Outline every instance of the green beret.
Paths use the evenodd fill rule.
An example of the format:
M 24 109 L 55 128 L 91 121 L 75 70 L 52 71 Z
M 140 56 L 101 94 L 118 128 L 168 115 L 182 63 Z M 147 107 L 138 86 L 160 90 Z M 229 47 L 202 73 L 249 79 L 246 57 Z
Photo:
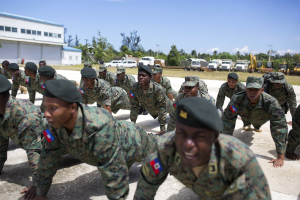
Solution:
M 99 72 L 103 72 L 108 69 L 107 68 L 107 67 L 103 65 L 101 66 L 99 66 Z
M 264 83 L 264 79 L 263 77 L 259 77 L 249 76 L 247 79 L 246 84 L 246 88 L 258 88 L 258 89 L 262 88 Z
M 42 66 L 44 67 L 40 67 L 38 70 L 39 75 L 47 77 L 51 77 L 54 76 L 56 71 L 55 70 L 55 69 L 50 66 Z
M 57 98 L 70 103 L 77 103 L 82 101 L 82 95 L 74 84 L 68 80 L 65 80 L 61 79 L 59 80 L 48 80 L 45 84 L 44 96 L 53 98 Z
M 9 63 L 9 69 L 14 70 L 19 70 L 19 65 L 15 63 L 11 63 L 10 65 Z
M 97 78 L 97 72 L 92 68 L 84 68 L 81 70 L 81 74 L 83 78 L 88 78 L 90 79 Z
M 177 121 L 187 126 L 198 128 L 205 128 L 220 132 L 223 130 L 223 123 L 219 115 L 215 106 L 210 102 L 204 98 L 194 97 L 188 97 L 190 98 L 185 98 L 179 101 L 178 106 L 177 104 L 176 115 Z
M 228 78 L 238 80 L 238 75 L 235 73 L 229 73 L 228 76 Z
M 153 73 L 154 74 L 162 73 L 163 71 L 163 69 L 159 67 L 155 67 Z
M 143 65 L 138 67 L 138 71 L 144 71 L 150 74 L 151 76 L 153 73 L 150 67 L 145 65 Z
M 285 75 L 281 72 L 277 72 L 271 77 L 270 82 L 273 83 L 278 83 L 282 84 L 286 82 Z
M 11 89 L 11 84 L 9 80 L 8 82 L 8 80 L 5 76 L 0 74 L 0 93 L 7 91 Z
M 35 63 L 31 62 L 27 62 L 25 66 L 26 68 L 32 71 L 36 72 L 37 70 L 37 65 Z

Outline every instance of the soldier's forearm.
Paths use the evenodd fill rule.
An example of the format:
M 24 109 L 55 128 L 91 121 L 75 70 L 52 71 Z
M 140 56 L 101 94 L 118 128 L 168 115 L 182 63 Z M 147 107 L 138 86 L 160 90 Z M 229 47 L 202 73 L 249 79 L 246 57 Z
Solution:
M 173 101 L 173 96 L 170 92 L 168 95 L 168 98 Z
M 103 108 L 107 110 L 111 113 L 112 113 L 111 107 L 108 105 L 104 105 Z

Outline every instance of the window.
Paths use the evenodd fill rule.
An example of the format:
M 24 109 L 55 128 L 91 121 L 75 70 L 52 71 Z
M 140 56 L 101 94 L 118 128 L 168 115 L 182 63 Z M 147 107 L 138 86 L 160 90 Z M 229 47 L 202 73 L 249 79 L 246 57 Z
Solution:
M 26 32 L 25 29 L 21 29 L 21 33 L 25 33 Z
M 41 35 L 41 31 L 37 31 L 37 35 Z
M 75 58 L 76 62 L 78 60 L 78 56 L 76 56 Z
M 58 38 L 61 38 L 61 34 L 58 34 Z
M 48 32 L 44 32 L 44 36 L 48 36 Z
M 32 34 L 35 35 L 36 35 L 36 31 L 34 30 L 32 30 Z
M 12 32 L 17 32 L 17 28 L 12 28 Z
M 5 26 L 5 31 L 11 31 L 11 27 L 9 27 Z
M 72 56 L 69 56 L 69 60 L 72 60 Z
M 4 26 L 0 26 L 0 30 L 3 31 L 4 31 Z
M 53 37 L 57 38 L 58 36 L 58 34 L 57 33 L 53 33 Z
M 52 33 L 49 33 L 49 37 L 52 37 Z
M 27 30 L 27 32 L 26 30 L 27 34 L 31 34 L 31 30 Z

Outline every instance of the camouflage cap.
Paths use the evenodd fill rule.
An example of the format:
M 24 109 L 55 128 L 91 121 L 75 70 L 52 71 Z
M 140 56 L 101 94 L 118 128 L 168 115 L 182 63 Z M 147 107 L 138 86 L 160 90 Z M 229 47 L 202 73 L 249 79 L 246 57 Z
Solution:
M 91 62 L 86 62 L 85 64 L 84 62 L 84 67 L 91 67 L 92 66 Z
M 246 87 L 247 88 L 262 88 L 264 83 L 264 78 L 262 77 L 258 77 L 250 76 L 247 78 Z
M 185 83 L 184 81 L 183 86 L 187 86 L 192 87 L 196 85 L 198 82 L 199 84 L 199 77 L 197 76 L 186 76 L 185 79 Z
M 116 74 L 126 73 L 125 72 L 125 68 L 122 66 L 123 67 L 119 66 L 117 68 Z
M 176 116 L 177 122 L 181 123 L 187 126 L 198 128 L 207 128 L 213 130 L 217 132 L 221 132 L 223 129 L 223 123 L 221 119 L 215 106 L 205 98 L 193 97 L 189 97 L 191 98 L 185 98 L 179 101 L 176 111 Z
M 9 80 L 3 75 L 0 74 L 0 93 L 7 91 L 11 89 L 11 84 Z
M 155 67 L 153 73 L 154 74 L 162 73 L 163 71 L 163 69 L 159 67 Z
M 278 83 L 282 84 L 286 82 L 286 80 L 284 74 L 281 72 L 277 72 L 271 77 L 270 82 L 274 83 Z
M 99 72 L 103 72 L 103 71 L 107 70 L 107 67 L 103 65 L 101 66 L 99 66 Z

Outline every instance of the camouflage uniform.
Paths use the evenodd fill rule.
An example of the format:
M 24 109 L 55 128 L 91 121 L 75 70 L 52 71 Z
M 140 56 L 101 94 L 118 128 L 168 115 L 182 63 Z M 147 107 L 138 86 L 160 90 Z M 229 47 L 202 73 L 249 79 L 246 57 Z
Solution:
M 7 155 L 9 140 L 10 139 L 18 146 L 26 151 L 30 168 L 32 173 L 33 181 L 34 183 L 37 170 L 37 166 L 40 155 L 41 145 L 41 141 L 40 134 L 42 130 L 45 123 L 39 110 L 32 103 L 27 100 L 21 100 L 14 97 L 10 97 L 6 107 L 4 116 L 0 116 L 0 173 L 7 159 Z
M 146 158 L 140 173 L 140 177 L 135 194 L 134 200 L 149 200 L 153 199 L 159 187 L 170 173 L 178 180 L 187 187 L 191 188 L 201 199 L 226 199 L 230 200 L 235 199 L 271 199 L 269 187 L 265 176 L 252 151 L 242 142 L 230 136 L 224 135 L 220 135 L 216 143 L 212 147 L 210 160 L 198 177 L 195 176 L 191 168 L 184 167 L 179 154 L 176 149 L 175 142 L 175 136 L 174 132 L 168 132 L 159 138 L 157 145 L 153 147 L 152 153 Z M 155 165 L 149 164 L 157 159 L 161 170 L 162 171 L 154 172 Z
M 288 137 L 288 142 L 286 152 L 289 153 L 294 153 L 295 151 L 295 150 L 300 143 L 300 105 L 299 105 L 296 110 L 294 116 L 293 114 L 292 128 L 293 126 L 292 130 L 290 130 Z
M 116 78 L 116 86 L 120 87 L 126 91 L 128 95 L 131 91 L 131 89 L 136 82 L 135 78 L 133 77 L 135 76 L 129 75 L 126 74 L 124 80 L 117 80 Z
M 18 96 L 17 95 L 17 92 L 20 86 L 24 86 L 25 87 L 28 89 L 29 97 L 30 100 L 33 104 L 35 100 L 35 91 L 31 89 L 33 88 L 27 88 L 28 86 L 27 83 L 30 77 L 28 76 L 26 76 L 25 72 L 23 70 L 19 70 L 20 75 L 18 76 L 20 77 L 16 78 L 12 77 L 12 82 L 13 82 L 11 95 L 14 97 Z
M 265 123 L 270 120 L 270 127 L 272 136 L 276 146 L 277 154 L 284 154 L 285 152 L 287 132 L 287 124 L 284 112 L 276 99 L 268 94 L 264 92 L 261 95 L 258 103 L 253 106 L 252 105 L 245 91 L 233 96 L 231 100 L 223 114 L 222 118 L 224 125 L 223 133 L 226 134 L 232 135 L 235 127 L 235 123 L 238 115 L 244 120 L 251 123 L 257 130 Z
M 158 120 L 160 125 L 160 129 L 161 131 L 165 131 L 166 118 L 167 110 L 170 114 L 170 110 L 172 110 L 172 102 L 166 95 L 165 89 L 161 86 L 155 82 L 151 81 L 148 89 L 145 94 L 144 92 L 138 83 L 135 83 L 131 89 L 131 92 L 129 93 L 129 97 L 131 104 L 131 108 L 130 117 L 131 121 L 135 123 L 137 119 L 139 108 L 139 103 L 147 110 L 154 119 L 158 117 Z
M 157 83 L 166 89 L 166 94 L 168 97 L 168 94 L 172 94 L 174 99 L 176 99 L 178 95 L 178 93 L 172 89 L 172 87 L 169 79 L 165 77 L 161 76 L 160 83 Z
M 0 74 L 3 75 L 5 74 L 5 72 L 3 68 L 1 66 L 0 69 Z
M 183 92 L 179 94 L 175 101 L 173 105 L 173 109 L 171 113 L 170 114 L 170 119 L 168 123 L 167 131 L 170 131 L 175 130 L 176 120 L 176 113 L 177 103 L 182 99 L 187 98 L 184 92 Z M 209 94 L 198 91 L 198 93 L 197 97 L 204 98 L 211 102 L 214 106 L 215 104 L 215 99 L 211 96 Z
M 46 196 L 52 182 L 52 178 L 55 174 L 59 166 L 60 160 L 65 151 L 84 162 L 97 167 L 101 174 L 107 197 L 110 199 L 125 199 L 129 192 L 129 167 L 135 162 L 139 162 L 150 153 L 151 148 L 156 142 L 155 136 L 147 134 L 144 130 L 136 126 L 132 123 L 124 121 L 116 121 L 113 117 L 107 110 L 101 108 L 86 106 L 79 103 L 78 112 L 76 123 L 72 134 L 64 127 L 56 129 L 52 127 L 48 126 L 49 130 L 55 139 L 51 142 L 44 140 L 38 168 L 37 181 L 37 195 Z
M 208 93 L 208 89 L 206 84 L 203 80 L 199 79 L 199 91 L 204 93 Z M 178 92 L 178 94 L 182 93 L 184 90 L 184 86 L 182 85 Z
M 33 92 L 29 93 L 29 98 L 32 100 L 30 100 L 33 104 L 35 101 L 36 91 L 37 91 L 41 94 L 42 94 L 41 83 L 40 77 L 38 72 L 36 72 L 36 76 L 35 79 L 34 79 L 30 77 L 28 81 L 25 81 L 27 89 L 32 91 Z
M 105 80 L 103 77 L 100 77 L 99 73 L 97 73 L 99 78 L 108 82 L 112 87 L 116 85 L 116 75 L 113 73 L 108 71 L 106 72 L 106 76 Z
M 232 96 L 238 93 L 246 90 L 246 88 L 244 84 L 240 82 L 237 83 L 235 88 L 233 89 L 232 89 L 229 87 L 227 82 L 226 82 L 222 84 L 219 90 L 217 98 L 217 102 L 216 105 L 217 109 L 222 108 L 224 103 L 225 97 L 225 96 L 229 98 L 230 100 L 232 97 Z
M 122 88 L 116 87 L 109 87 L 111 86 L 107 82 L 102 79 L 96 79 L 93 89 L 87 89 L 86 90 L 83 84 L 81 90 L 84 92 L 81 92 L 82 96 L 82 102 L 86 104 L 92 104 L 96 102 L 100 105 L 103 106 L 107 105 L 110 106 L 113 113 L 117 113 L 119 109 L 130 109 L 131 106 L 130 101 L 127 94 L 124 92 Z
M 12 76 L 9 70 L 5 70 L 5 69 L 0 67 L 1 69 L 1 74 L 3 74 L 7 79 L 11 79 L 12 77 Z

